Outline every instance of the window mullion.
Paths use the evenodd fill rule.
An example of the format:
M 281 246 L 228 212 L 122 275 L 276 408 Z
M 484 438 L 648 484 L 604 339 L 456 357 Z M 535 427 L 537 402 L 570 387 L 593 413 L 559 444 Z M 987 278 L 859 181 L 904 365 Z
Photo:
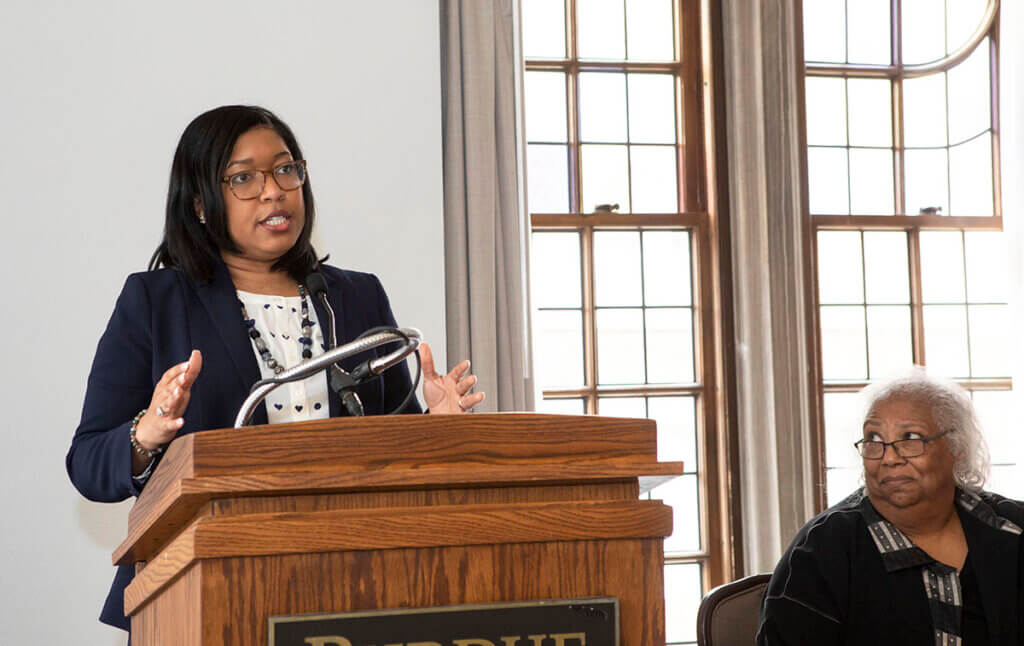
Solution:
M 891 63 L 898 68 L 902 63 L 902 4 L 901 0 L 891 0 L 890 8 L 891 22 L 890 28 L 891 40 Z
M 893 123 L 892 127 L 894 158 L 894 201 L 897 214 L 907 215 L 905 185 L 904 122 L 904 104 L 903 77 L 898 75 L 892 79 L 892 99 Z M 899 70 L 902 63 L 902 0 L 892 0 L 891 7 L 891 28 L 892 42 L 891 49 L 892 62 Z
M 590 414 L 597 414 L 597 336 L 596 332 L 595 295 L 593 240 L 594 227 L 586 225 L 581 228 L 581 259 L 582 265 L 581 272 L 583 284 L 583 326 L 584 348 L 584 374 L 585 384 L 589 393 L 586 399 L 586 411 Z
M 868 313 L 869 309 L 869 302 L 867 290 L 867 260 L 865 248 L 864 231 L 859 232 L 861 270 L 861 295 L 863 303 L 864 338 L 865 346 L 865 364 L 866 376 L 869 380 L 873 374 L 872 369 L 871 353 L 872 347 L 870 335 L 871 327 Z
M 700 9 L 698 0 L 681 0 L 677 6 L 678 58 L 681 67 L 676 73 L 676 91 L 680 94 L 677 103 L 677 172 L 682 169 L 682 173 L 678 173 L 680 211 L 704 211 L 708 209 L 707 190 L 707 174 L 705 166 L 707 152 L 704 147 L 703 89 L 699 81 L 702 76 L 700 48 L 686 45 L 701 42 Z M 690 16 L 690 20 L 684 20 L 683 16 Z
M 566 42 L 569 65 L 566 70 L 568 122 L 569 186 L 570 212 L 578 213 L 582 212 L 581 197 L 581 174 L 580 161 L 581 157 L 580 142 L 578 80 L 579 71 L 577 47 L 576 0 L 566 0 Z
M 916 365 L 926 365 L 924 333 L 922 276 L 921 261 L 920 228 L 912 228 L 908 233 L 908 255 L 911 297 L 911 309 L 912 313 L 911 326 L 913 360 Z
M 578 53 L 576 36 L 577 30 L 576 16 L 577 16 L 576 0 L 566 0 L 565 4 L 566 10 L 566 18 L 565 22 L 566 28 L 566 42 L 568 58 L 573 61 L 578 60 Z
M 974 379 L 974 363 L 972 355 L 972 340 L 970 320 L 970 313 L 971 309 L 970 305 L 971 297 L 968 287 L 970 283 L 970 278 L 967 254 L 967 247 L 966 232 L 959 231 L 962 259 L 964 270 L 964 282 L 965 286 L 964 297 L 964 313 L 966 337 L 967 363 L 969 378 Z
M 893 79 L 892 84 L 893 125 L 892 130 L 893 134 L 894 172 L 894 204 L 897 214 L 906 216 L 907 212 L 905 181 L 904 131 L 903 125 L 904 121 L 903 79 L 898 77 Z
M 991 92 L 990 107 L 990 122 L 993 187 L 993 214 L 1002 217 L 1001 184 L 1001 129 L 999 123 L 999 112 L 998 107 L 1000 102 L 999 93 L 999 50 L 998 46 L 1000 29 L 999 24 L 1001 17 L 997 15 L 996 22 L 989 34 L 990 64 L 990 88 Z
M 581 194 L 581 152 L 580 147 L 578 81 L 578 69 L 574 63 L 566 73 L 568 122 L 568 155 L 570 212 L 577 213 L 582 213 Z

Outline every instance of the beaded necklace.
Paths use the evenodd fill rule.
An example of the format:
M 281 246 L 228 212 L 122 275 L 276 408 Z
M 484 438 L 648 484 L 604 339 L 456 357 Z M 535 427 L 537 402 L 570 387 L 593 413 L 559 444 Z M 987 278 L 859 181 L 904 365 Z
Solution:
M 261 358 L 270 370 L 276 375 L 286 370 L 272 355 L 261 335 L 255 326 L 255 319 L 249 317 L 243 302 L 239 300 L 243 320 Z M 312 323 L 309 318 L 309 313 L 305 287 L 299 283 L 298 288 L 301 301 L 301 323 L 302 335 L 298 340 L 300 344 L 302 359 L 308 359 L 312 357 Z

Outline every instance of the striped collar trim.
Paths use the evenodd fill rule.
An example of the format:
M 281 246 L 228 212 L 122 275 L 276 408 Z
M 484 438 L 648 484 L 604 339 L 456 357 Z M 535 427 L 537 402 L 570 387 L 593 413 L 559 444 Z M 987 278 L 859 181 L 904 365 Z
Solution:
M 887 572 L 899 571 L 906 568 L 932 564 L 939 570 L 950 567 L 939 563 L 918 547 L 898 528 L 880 515 L 870 502 L 865 490 L 862 488 L 859 509 L 864 518 L 871 536 L 881 556 Z M 967 512 L 985 524 L 997 530 L 1017 535 L 1023 534 L 1021 528 L 1012 522 L 997 515 L 993 509 L 978 495 L 957 488 L 956 503 Z
M 1009 520 L 1000 516 L 977 494 L 957 489 L 957 502 L 961 507 L 987 525 L 995 529 L 1015 535 L 1022 535 L 1022 528 Z

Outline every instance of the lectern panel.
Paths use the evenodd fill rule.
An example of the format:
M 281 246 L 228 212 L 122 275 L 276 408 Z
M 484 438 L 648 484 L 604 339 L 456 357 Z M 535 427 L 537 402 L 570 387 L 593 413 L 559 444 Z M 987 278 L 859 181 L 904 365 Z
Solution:
M 261 557 L 253 559 L 229 558 L 202 562 L 203 646 L 251 646 L 267 644 L 267 618 L 272 615 L 331 612 L 508 601 L 606 596 L 620 598 L 621 644 L 641 646 L 664 645 L 664 608 L 662 594 L 662 540 L 582 541 L 454 548 L 431 548 Z
M 671 510 L 660 501 L 638 500 L 641 478 L 664 480 L 682 473 L 682 464 L 657 462 L 653 421 L 517 414 L 513 415 L 425 416 L 324 421 L 240 430 L 197 433 L 174 443 L 130 515 L 128 536 L 114 555 L 115 562 L 145 563 L 125 592 L 125 609 L 132 620 L 134 646 L 264 646 L 269 616 L 594 597 L 619 599 L 621 644 L 632 646 L 664 645 L 663 541 L 672 531 Z

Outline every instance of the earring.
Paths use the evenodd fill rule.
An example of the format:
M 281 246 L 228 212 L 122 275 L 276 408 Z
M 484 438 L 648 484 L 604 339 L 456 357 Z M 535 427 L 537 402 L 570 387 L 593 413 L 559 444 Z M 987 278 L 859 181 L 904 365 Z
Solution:
M 197 195 L 193 200 L 193 205 L 195 213 L 197 217 L 201 224 L 205 225 L 206 221 L 202 206 Z

